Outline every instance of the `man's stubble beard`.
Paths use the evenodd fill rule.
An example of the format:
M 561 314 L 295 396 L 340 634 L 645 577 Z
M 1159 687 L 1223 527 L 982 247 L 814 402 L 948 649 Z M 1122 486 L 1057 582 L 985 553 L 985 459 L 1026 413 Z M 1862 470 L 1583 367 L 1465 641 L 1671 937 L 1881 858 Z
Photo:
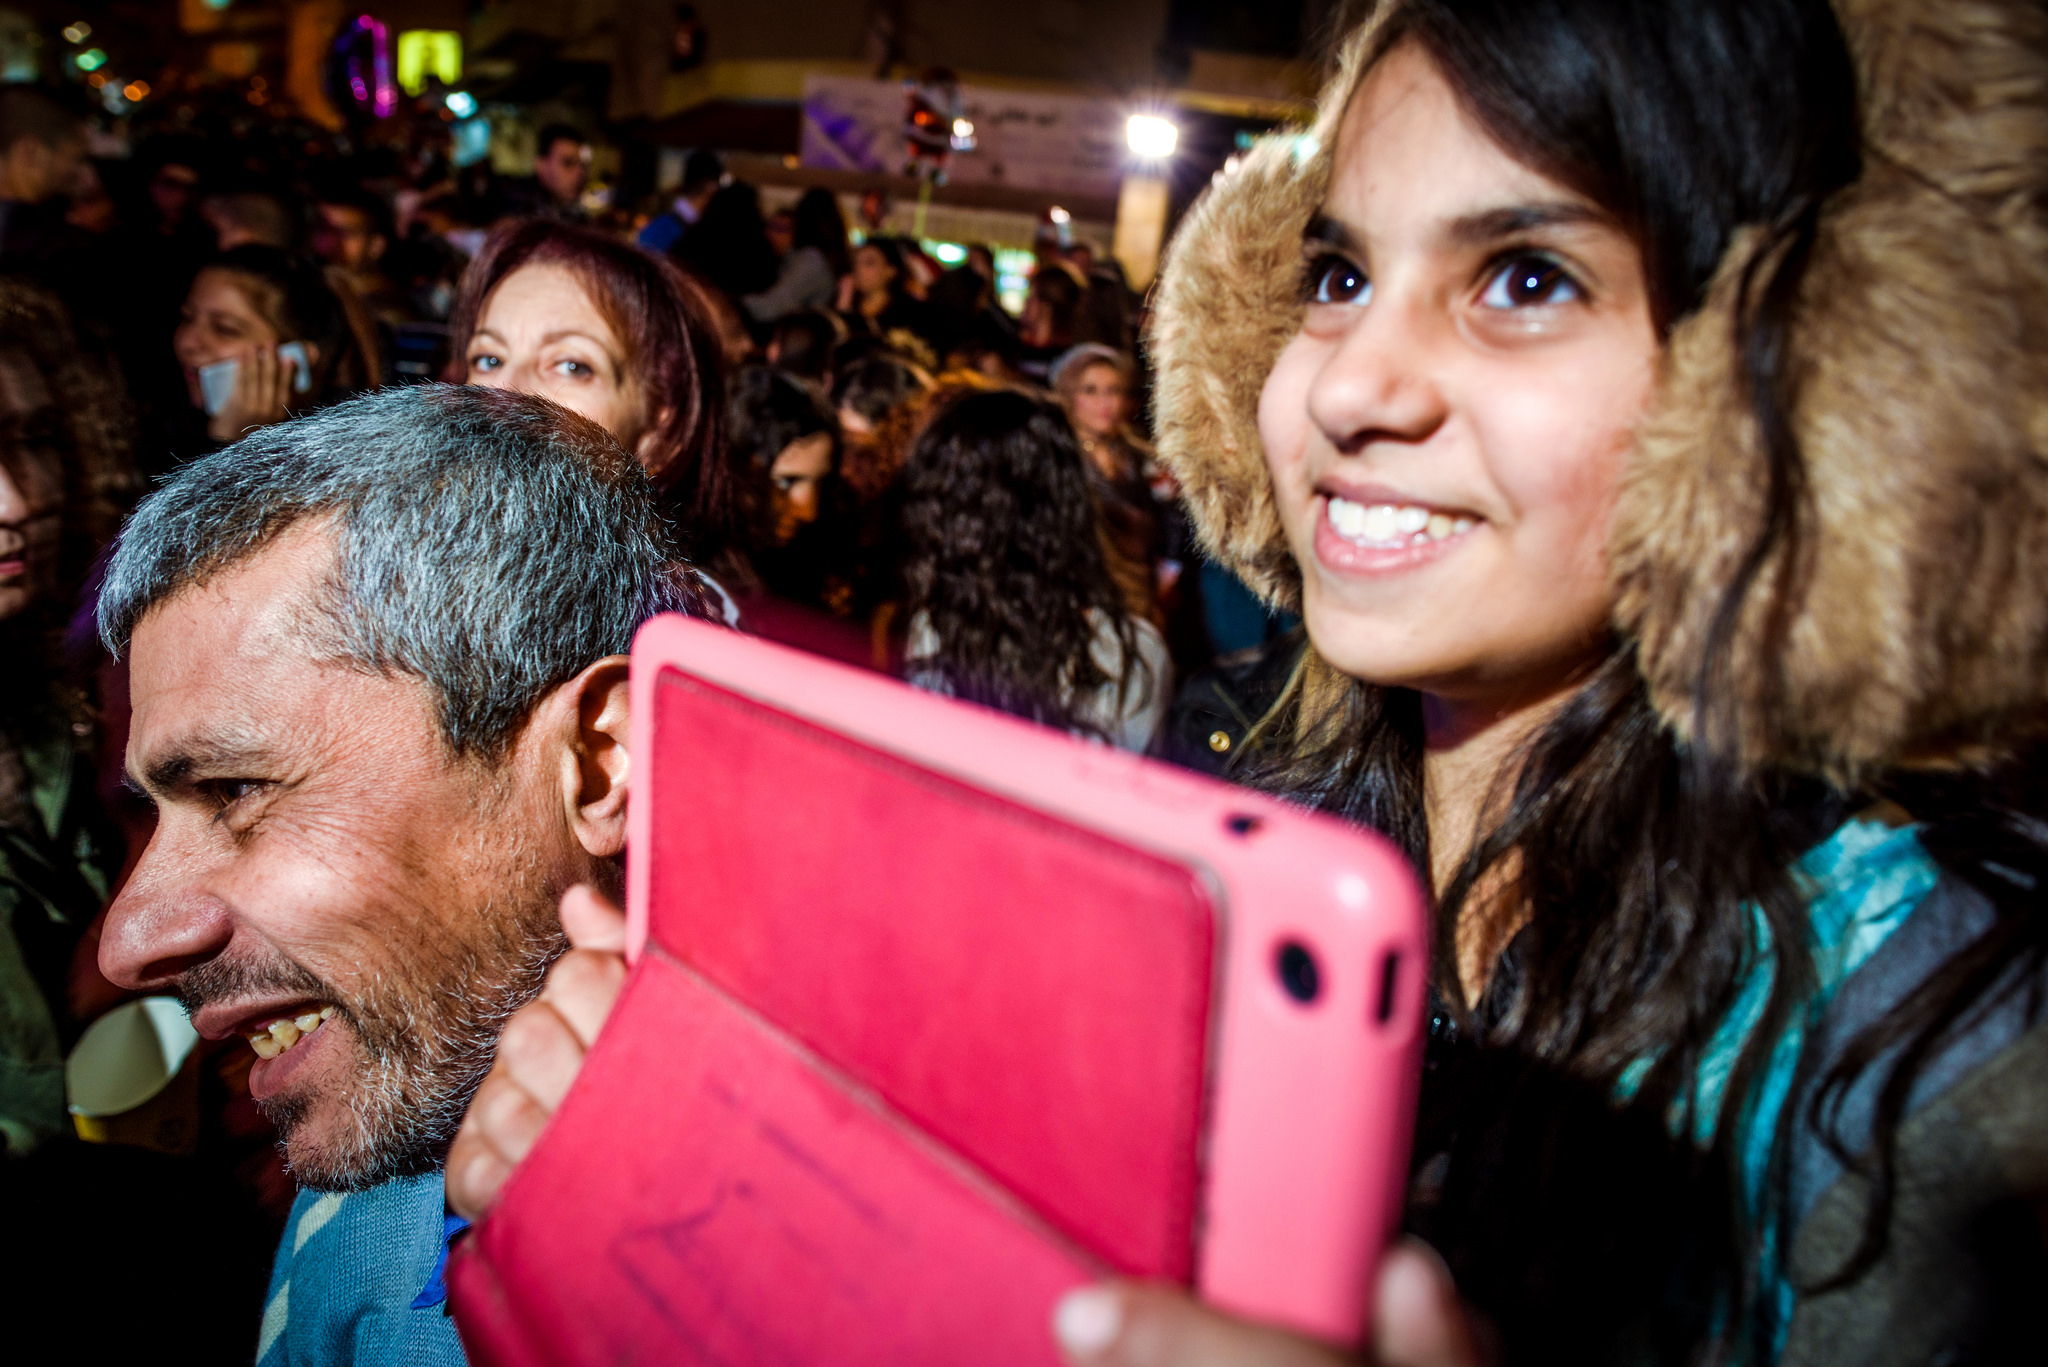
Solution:
M 222 975 L 230 981 L 289 987 L 335 1003 L 336 1015 L 325 1028 L 340 1027 L 351 1035 L 349 1075 L 330 1096 L 289 1090 L 257 1104 L 276 1129 L 287 1169 L 301 1186 L 324 1191 L 354 1191 L 438 1169 L 476 1090 L 491 1067 L 505 1020 L 539 995 L 547 970 L 566 948 L 552 891 L 536 857 L 518 852 L 492 857 L 486 848 L 495 834 L 485 824 L 478 829 L 475 871 L 492 891 L 466 918 L 474 933 L 456 940 L 439 925 L 420 925 L 418 935 L 394 939 L 385 971 L 366 970 L 347 996 L 297 964 L 247 973 L 234 968 Z M 308 1122 L 323 1109 L 332 1112 L 336 1134 L 316 1144 L 305 1132 Z M 203 982 L 210 963 L 181 979 L 180 996 L 211 996 Z

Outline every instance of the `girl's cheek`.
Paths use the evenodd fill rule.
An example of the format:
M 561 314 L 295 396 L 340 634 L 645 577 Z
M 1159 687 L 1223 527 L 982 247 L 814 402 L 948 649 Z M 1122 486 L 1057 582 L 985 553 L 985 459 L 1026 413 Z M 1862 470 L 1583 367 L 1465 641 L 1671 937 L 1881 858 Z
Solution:
M 1276 492 L 1280 494 L 1283 520 L 1290 514 L 1293 499 L 1287 497 L 1298 481 L 1310 434 L 1311 423 L 1307 408 L 1307 389 L 1314 372 L 1314 362 L 1304 339 L 1299 336 L 1282 351 L 1262 391 L 1258 411 L 1258 432 Z

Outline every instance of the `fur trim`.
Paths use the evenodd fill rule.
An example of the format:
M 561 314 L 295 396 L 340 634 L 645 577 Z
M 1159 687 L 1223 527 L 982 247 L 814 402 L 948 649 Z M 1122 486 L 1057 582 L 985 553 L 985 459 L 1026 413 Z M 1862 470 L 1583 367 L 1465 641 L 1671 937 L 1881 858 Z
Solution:
M 1792 416 L 1807 476 L 1797 564 L 1769 560 L 1747 596 L 1723 661 L 1736 685 L 1729 730 L 1746 767 L 1791 767 L 1848 784 L 1892 765 L 1985 760 L 2040 726 L 2048 706 L 2048 191 L 2048 13 L 2032 0 L 1836 0 L 1859 70 L 1867 170 L 1829 205 L 1793 310 L 1798 399 Z M 1207 548 L 1276 605 L 1297 603 L 1300 577 L 1279 528 L 1255 425 L 1259 391 L 1298 323 L 1299 235 L 1326 188 L 1335 128 L 1374 41 L 1359 33 L 1323 97 L 1313 156 L 1297 165 L 1284 145 L 1263 146 L 1194 208 L 1167 256 L 1152 333 L 1160 456 L 1181 480 Z M 1760 527 L 1766 471 L 1733 343 L 1736 299 L 1758 239 L 1746 234 L 1730 250 L 1704 307 L 1673 332 L 1660 391 L 1624 480 L 1609 549 L 1618 627 L 1637 641 L 1640 665 L 1661 715 L 1688 735 L 1714 613 Z
M 1792 423 L 1803 453 L 1806 484 L 1799 562 L 1774 555 L 1746 600 L 1723 666 L 1736 687 L 1733 739 L 1744 762 L 1817 772 L 1845 784 L 1894 764 L 1984 760 L 2039 723 L 2048 676 L 2048 223 L 2048 16 L 2037 5 L 1989 0 L 1845 0 L 1838 7 L 1862 76 L 1866 173 L 1828 205 L 1795 306 L 1792 345 L 1799 388 Z M 1755 250 L 1753 236 L 1732 247 L 1704 308 L 1674 332 L 1660 396 L 1624 481 L 1610 551 L 1619 625 L 1638 639 L 1640 665 L 1661 714 L 1688 733 L 1714 613 L 1760 527 L 1766 471 L 1731 340 L 1742 276 Z M 1770 619 L 1779 587 L 1786 590 L 1776 633 Z
M 1170 246 L 1154 300 L 1147 344 L 1154 364 L 1154 429 L 1157 455 L 1181 483 L 1205 549 L 1266 599 L 1290 611 L 1299 604 L 1300 577 L 1279 521 L 1257 428 L 1259 395 L 1280 352 L 1299 329 L 1301 317 L 1302 234 L 1323 198 L 1339 121 L 1377 34 L 1377 24 L 1368 24 L 1347 43 L 1337 74 L 1325 87 L 1318 118 L 1305 140 L 1267 139 L 1246 155 L 1237 170 L 1211 188 L 1194 205 Z

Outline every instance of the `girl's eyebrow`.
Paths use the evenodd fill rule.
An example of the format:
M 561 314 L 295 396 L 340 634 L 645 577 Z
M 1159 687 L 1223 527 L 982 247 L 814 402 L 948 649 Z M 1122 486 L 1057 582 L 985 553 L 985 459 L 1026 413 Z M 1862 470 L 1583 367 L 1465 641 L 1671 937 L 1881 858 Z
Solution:
M 1484 246 L 1509 238 L 1545 228 L 1609 223 L 1608 216 L 1587 204 L 1565 201 L 1548 201 L 1498 207 L 1460 216 L 1449 221 L 1443 231 L 1443 238 L 1452 245 L 1467 248 Z
M 1303 243 L 1323 244 L 1352 255 L 1360 255 L 1363 251 L 1361 241 L 1349 227 L 1325 211 L 1318 211 L 1310 220 L 1303 232 Z
M 1486 246 L 1512 237 L 1547 228 L 1611 223 L 1609 216 L 1585 203 L 1561 201 L 1540 201 L 1496 207 L 1457 216 L 1445 223 L 1440 235 L 1448 246 L 1466 249 Z M 1326 211 L 1318 211 L 1310 220 L 1303 232 L 1304 243 L 1326 245 L 1353 256 L 1363 254 L 1362 240 L 1355 230 Z

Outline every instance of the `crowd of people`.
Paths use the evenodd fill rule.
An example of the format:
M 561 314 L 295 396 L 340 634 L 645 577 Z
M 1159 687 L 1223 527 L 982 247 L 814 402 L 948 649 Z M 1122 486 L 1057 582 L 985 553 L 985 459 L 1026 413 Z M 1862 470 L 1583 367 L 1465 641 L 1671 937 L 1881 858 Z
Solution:
M 2030 1360 L 2048 1259 L 2048 841 L 2033 743 L 2048 709 L 2039 585 L 2048 357 L 2032 333 L 2048 301 L 2048 34 L 2023 0 L 1672 0 L 1387 0 L 1347 37 L 1313 129 L 1256 148 L 1189 212 L 1149 302 L 1085 249 L 1043 239 L 1021 317 L 1000 308 L 987 247 L 945 270 L 913 240 L 850 229 L 834 195 L 813 189 L 779 212 L 707 151 L 642 215 L 586 207 L 590 144 L 566 125 L 542 131 L 531 179 L 504 182 L 403 155 L 359 163 L 168 135 L 96 164 L 78 118 L 36 89 L 0 89 L 0 1033 L 0 1203 L 14 1215 L 19 1333 L 64 1334 L 82 1360 L 181 1349 L 271 1364 L 462 1361 L 442 1279 L 447 1252 L 535 1144 L 621 989 L 629 728 L 624 650 L 650 614 L 679 611 L 901 677 L 908 685 L 1269 790 L 1392 839 L 1433 893 L 1429 1044 L 1406 1225 L 1375 1290 L 1373 1361 L 1439 1367 L 1494 1361 L 1905 1363 Z M 65 1052 L 107 1007 L 142 992 L 177 995 L 203 1036 L 187 1153 L 78 1144 L 65 1106 Z M 1232 1319 L 1167 1288 L 1112 1283 L 1072 1293 L 1051 1328 L 1075 1364 L 1335 1363 L 1335 1351 Z M 154 1274 L 79 1290 L 93 1258 Z

